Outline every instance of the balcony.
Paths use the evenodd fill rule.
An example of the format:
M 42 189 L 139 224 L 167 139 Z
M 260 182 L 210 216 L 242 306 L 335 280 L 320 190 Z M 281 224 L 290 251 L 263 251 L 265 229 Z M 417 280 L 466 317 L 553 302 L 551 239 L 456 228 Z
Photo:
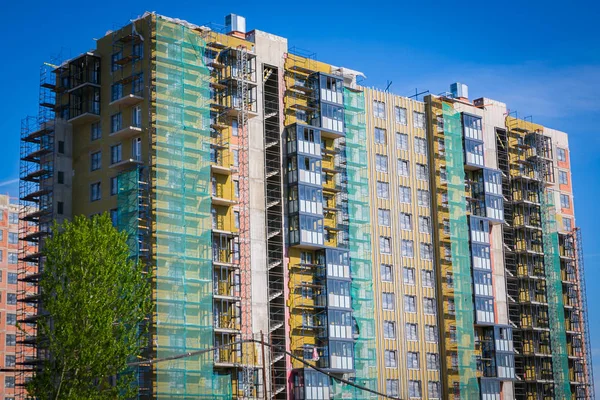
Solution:
M 69 110 L 69 114 L 68 122 L 75 125 L 89 123 L 98 121 L 100 118 L 100 99 L 96 100 L 90 101 L 85 101 L 79 102 L 70 106 Z
M 109 106 L 128 107 L 135 105 L 143 101 L 144 99 L 141 92 L 137 92 L 135 93 L 125 94 L 114 100 L 109 103 Z
M 227 280 L 220 280 L 218 281 L 214 281 L 213 286 L 213 292 L 214 298 L 218 299 L 234 301 L 240 301 L 240 292 L 241 290 L 239 282 L 237 283 L 233 283 Z
M 121 139 L 126 139 L 141 134 L 142 130 L 142 128 L 138 126 L 132 126 L 134 125 L 130 126 L 127 126 L 110 134 L 109 136 Z
M 118 171 L 122 171 L 133 167 L 143 165 L 143 163 L 140 159 L 134 158 L 127 158 L 129 159 L 124 159 L 110 165 L 110 168 Z

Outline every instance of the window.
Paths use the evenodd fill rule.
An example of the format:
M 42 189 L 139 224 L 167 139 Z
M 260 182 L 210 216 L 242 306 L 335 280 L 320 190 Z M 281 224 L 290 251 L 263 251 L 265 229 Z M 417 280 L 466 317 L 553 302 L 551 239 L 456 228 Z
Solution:
M 400 219 L 400 226 L 402 230 L 411 230 L 412 228 L 412 215 L 407 213 L 400 213 L 399 217 Z
M 139 138 L 134 138 L 132 141 L 132 158 L 137 161 L 141 161 L 142 159 L 142 141 L 141 137 L 137 137 Z
M 562 148 L 557 148 L 557 157 L 558 161 L 566 161 L 566 150 Z
M 118 193 L 119 187 L 118 180 L 118 176 L 116 176 L 110 178 L 110 194 L 111 196 L 119 194 Z
M 429 370 L 438 370 L 439 368 L 439 359 L 438 354 L 434 353 L 428 353 L 426 354 L 427 368 Z
M 233 181 L 234 189 L 234 194 L 235 198 L 239 198 L 239 181 L 235 180 Z
M 102 183 L 98 182 L 90 185 L 90 201 L 95 201 L 100 200 L 101 196 L 101 184 Z
M 64 154 L 65 150 L 64 143 L 64 141 L 58 141 L 58 153 L 60 154 Z
M 404 297 L 404 311 L 407 312 L 415 313 L 416 311 L 416 296 L 406 295 Z
M 417 191 L 418 203 L 419 206 L 428 207 L 430 207 L 430 192 L 427 190 L 418 189 Z
M 64 172 L 62 171 L 57 171 L 57 183 L 60 184 L 64 184 Z
M 422 164 L 416 164 L 416 175 L 418 180 L 422 180 L 427 181 L 428 179 L 428 168 L 426 165 Z
M 569 195 L 564 194 L 560 194 L 560 199 L 561 207 L 564 208 L 569 209 L 570 207 L 570 202 Z
M 457 341 L 457 331 L 455 326 L 450 326 L 449 330 L 449 334 L 451 342 L 456 343 Z
M 399 186 L 399 201 L 402 203 L 410 204 L 411 202 L 411 192 L 410 187 L 404 186 Z
M 380 118 L 385 119 L 385 103 L 383 102 L 374 100 L 373 103 L 373 109 L 374 115 L 376 118 Z
M 122 115 L 120 112 L 111 116 L 111 133 L 117 132 L 117 131 L 121 130 L 122 124 Z
M 7 313 L 6 316 L 6 324 L 9 325 L 16 325 L 16 314 L 12 313 Z
M 437 342 L 438 340 L 437 331 L 436 326 L 432 325 L 425 325 L 425 340 L 428 342 Z
M 418 339 L 418 328 L 417 324 L 413 323 L 406 323 L 405 326 L 405 331 L 406 337 L 408 341 L 417 341 Z
M 405 267 L 403 269 L 403 280 L 404 284 L 410 285 L 414 285 L 415 283 L 415 268 Z
M 385 366 L 389 368 L 393 368 L 397 367 L 397 362 L 396 351 L 390 350 L 385 350 L 384 356 L 385 360 Z
M 400 107 L 396 106 L 395 109 L 395 119 L 396 123 L 403 125 L 407 125 L 407 109 L 405 108 Z
M 8 244 L 17 244 L 18 242 L 18 233 L 14 232 L 9 232 L 8 235 Z
M 432 244 L 428 243 L 420 243 L 420 253 L 421 259 L 426 260 L 431 260 L 433 257 L 433 251 Z
M 482 141 L 483 139 L 482 121 L 481 117 L 474 116 L 466 114 L 462 114 L 463 124 L 464 136 L 469 139 L 474 139 Z
M 440 167 L 440 180 L 442 183 L 446 183 L 447 181 L 447 171 L 445 167 Z
M 384 321 L 384 330 L 383 328 L 384 334 L 384 338 L 389 339 L 396 339 L 396 337 L 395 322 L 391 321 Z
M 389 237 L 380 236 L 380 252 L 386 254 L 391 254 L 391 238 Z
M 407 368 L 410 369 L 419 369 L 419 353 L 415 352 L 407 352 Z
M 451 366 L 453 369 L 457 369 L 458 367 L 458 354 L 455 352 L 451 354 Z
M 397 397 L 399 394 L 399 381 L 396 379 L 387 379 L 386 382 L 386 393 L 388 396 L 392 396 Z
M 379 225 L 384 226 L 390 226 L 390 217 L 391 213 L 390 210 L 384 209 L 378 209 L 378 221 Z
M 430 234 L 431 232 L 431 221 L 429 217 L 419 216 L 419 230 L 421 233 Z
M 410 174 L 409 168 L 409 164 L 408 160 L 400 159 L 398 159 L 397 163 L 398 175 L 401 176 L 408 177 Z
M 112 224 L 112 225 L 116 227 L 117 226 L 119 222 L 119 218 L 118 209 L 115 208 L 110 210 L 110 216 Z
M 376 169 L 377 171 L 387 173 L 388 171 L 388 160 L 387 156 L 378 154 L 376 156 Z
M 561 184 L 568 184 L 568 180 L 567 173 L 566 171 L 559 171 L 558 176 L 560 185 Z
M 15 273 L 9 272 L 7 275 L 7 280 L 8 284 L 17 284 L 17 273 Z M 16 253 L 9 253 L 11 254 L 15 254 L 16 257 Z
M 409 380 L 409 397 L 412 398 L 421 398 L 421 382 L 419 381 Z
M 413 124 L 414 128 L 423 129 L 425 129 L 425 114 L 420 112 L 414 111 L 413 114 Z
M 237 137 L 238 135 L 238 122 L 237 120 L 233 120 L 232 123 L 232 127 L 231 132 L 232 130 L 232 136 Z
M 136 106 L 132 109 L 132 126 L 140 128 L 142 125 L 142 109 L 140 105 Z
M 563 226 L 565 231 L 571 231 L 572 229 L 572 220 L 569 218 L 563 218 Z
M 376 187 L 377 193 L 377 197 L 385 199 L 389 199 L 389 185 L 387 182 L 377 181 L 377 185 Z
M 393 310 L 395 309 L 394 302 L 395 302 L 394 297 L 394 293 L 387 292 L 383 292 L 382 295 L 382 308 L 385 310 Z
M 96 122 L 91 124 L 91 141 L 93 141 L 97 140 L 101 138 L 101 133 L 100 122 Z
M 111 164 L 119 163 L 122 159 L 122 144 L 118 144 L 116 145 L 111 146 Z
M 15 346 L 16 344 L 16 335 L 14 334 L 6 334 L 5 342 L 6 346 Z
M 121 51 L 114 53 L 111 57 L 111 61 L 112 71 L 115 71 L 119 69 L 120 67 L 118 63 L 116 62 L 119 61 L 122 57 L 122 52 Z
M 408 150 L 408 135 L 406 134 L 400 133 L 396 133 L 396 145 L 397 149 L 402 150 Z
M 99 151 L 92 153 L 90 157 L 90 170 L 93 171 L 97 170 L 101 168 L 101 153 L 102 152 Z
M 393 269 L 392 265 L 386 264 L 381 264 L 380 268 L 381 270 L 381 277 L 382 281 L 389 282 L 393 281 Z
M 425 298 L 423 299 L 424 309 L 424 313 L 427 314 L 435 314 L 435 303 L 433 298 Z
M 429 270 L 422 270 L 422 281 L 423 287 L 433 287 L 434 285 L 434 276 L 433 271 Z
M 374 139 L 376 144 L 386 144 L 386 133 L 385 129 L 377 128 L 375 128 L 374 131 Z
M 112 85 L 111 90 L 111 101 L 114 101 L 119 99 L 123 97 L 123 85 L 119 83 L 117 83 Z
M 416 153 L 418 154 L 422 154 L 426 155 L 427 153 L 427 143 L 425 139 L 416 137 L 414 140 L 414 148 Z
M 18 213 L 10 212 L 9 215 L 9 224 L 18 224 L 19 220 L 18 215 Z
M 15 388 L 15 377 L 13 376 L 5 376 L 5 384 L 4 382 L 5 388 Z
M 17 302 L 17 297 L 16 293 L 8 293 L 7 296 L 7 304 L 10 305 L 15 305 Z
M 437 381 L 429 381 L 428 384 L 428 388 L 429 398 L 432 399 L 439 399 L 440 397 L 440 383 Z
M 14 355 L 6 355 L 5 358 L 5 367 L 14 367 L 16 364 L 16 356 Z
M 233 151 L 233 166 L 235 167 L 239 167 L 239 151 L 240 150 L 236 149 L 234 150 Z
M 18 254 L 16 253 L 9 252 L 8 255 L 8 263 L 11 264 L 17 264 L 18 260 Z M 11 273 L 9 273 L 9 283 L 13 283 L 10 279 Z M 14 283 L 16 283 L 16 273 L 14 274 L 15 278 Z
M 57 214 L 59 215 L 63 215 L 64 211 L 64 202 L 58 201 L 57 204 Z
M 143 43 L 136 43 L 133 45 L 132 54 L 138 58 L 143 58 Z
M 401 242 L 401 253 L 403 257 L 408 257 L 412 258 L 414 253 L 413 248 L 413 241 L 404 239 Z

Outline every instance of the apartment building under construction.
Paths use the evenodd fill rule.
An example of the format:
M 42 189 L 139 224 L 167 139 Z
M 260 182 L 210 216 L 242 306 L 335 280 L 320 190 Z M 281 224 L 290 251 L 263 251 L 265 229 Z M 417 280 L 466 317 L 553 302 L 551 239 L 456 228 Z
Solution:
M 215 351 L 197 356 L 138 366 L 139 399 L 264 399 L 376 399 L 382 394 L 395 398 L 452 399 L 593 399 L 580 234 L 574 222 L 567 135 L 516 117 L 500 102 L 483 98 L 470 102 L 464 85 L 454 85 L 453 91 L 419 101 L 360 86 L 361 72 L 321 62 L 312 54 L 288 46 L 287 39 L 257 30 L 247 32 L 243 17 L 228 15 L 226 31 L 149 13 L 98 40 L 95 48 L 76 57 L 42 65 L 38 116 L 24 119 L 21 135 L 21 252 L 18 266 L 21 332 L 17 340 L 16 398 L 27 398 L 23 384 L 47 354 L 35 339 L 37 320 L 45 317 L 36 284 L 43 270 L 42 248 L 52 220 L 109 212 L 116 227 L 127 232 L 132 257 L 146 265 L 154 284 L 149 348 L 143 350 L 143 359 L 158 359 L 204 349 Z

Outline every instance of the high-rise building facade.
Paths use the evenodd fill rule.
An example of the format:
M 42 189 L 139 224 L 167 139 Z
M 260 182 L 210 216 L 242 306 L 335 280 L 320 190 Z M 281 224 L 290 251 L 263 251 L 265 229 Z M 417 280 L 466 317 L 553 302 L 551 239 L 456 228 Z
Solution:
M 18 337 L 17 365 L 36 367 L 36 358 L 49 356 L 35 344 L 36 321 L 44 317 L 36 283 L 44 266 L 41 251 L 52 220 L 108 212 L 118 228 L 127 232 L 132 256 L 146 265 L 154 286 L 149 346 L 141 357 L 157 359 L 215 347 L 212 353 L 136 367 L 141 398 L 375 399 L 381 392 L 393 398 L 454 399 L 592 399 L 580 242 L 574 219 L 566 134 L 509 116 L 505 105 L 489 99 L 468 100 L 466 85 L 455 84 L 452 92 L 418 101 L 357 85 L 361 72 L 317 61 L 313 55 L 288 47 L 287 39 L 257 30 L 246 32 L 244 18 L 234 15 L 227 16 L 227 32 L 149 13 L 98 40 L 96 48 L 79 56 L 42 67 L 39 117 L 24 120 L 21 136 L 21 252 L 18 270 L 22 308 L 17 319 L 23 328 Z M 17 397 L 23 396 L 28 367 L 16 374 Z
M 17 309 L 17 276 L 19 224 L 19 211 L 18 202 L 16 202 L 7 195 L 0 195 L 0 362 L 4 371 L 0 373 L 0 392 L 7 398 L 14 398 L 15 390 L 15 376 L 10 370 L 16 368 L 16 337 L 17 329 L 16 325 Z

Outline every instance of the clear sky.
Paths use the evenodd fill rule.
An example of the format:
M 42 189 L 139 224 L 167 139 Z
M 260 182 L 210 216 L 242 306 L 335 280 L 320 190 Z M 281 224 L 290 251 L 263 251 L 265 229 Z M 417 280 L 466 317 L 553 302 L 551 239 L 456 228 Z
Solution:
M 108 30 L 122 25 L 148 10 L 200 24 L 212 22 L 223 24 L 225 14 L 234 13 L 247 17 L 247 29 L 258 29 L 289 38 L 289 44 L 316 53 L 317 59 L 364 72 L 368 79 L 362 84 L 382 88 L 391 80 L 390 91 L 403 95 L 415 94 L 415 89 L 438 93 L 449 90 L 449 83 L 459 81 L 468 84 L 471 99 L 483 96 L 505 102 L 522 117 L 531 115 L 534 121 L 569 133 L 577 219 L 584 233 L 590 323 L 595 364 L 600 368 L 600 291 L 595 290 L 600 282 L 600 218 L 595 207 L 600 201 L 600 138 L 598 134 L 600 111 L 600 7 L 597 2 L 519 1 L 378 1 L 374 3 L 348 0 L 342 3 L 282 1 L 145 1 L 55 2 L 0 0 L 2 50 L 0 54 L 0 74 L 2 78 L 0 102 L 0 135 L 4 139 L 0 152 L 0 193 L 17 194 L 20 118 L 37 112 L 39 65 L 58 53 L 69 56 L 91 49 L 94 45 L 93 38 L 101 38 Z M 596 380 L 600 383 L 600 369 L 596 369 Z

